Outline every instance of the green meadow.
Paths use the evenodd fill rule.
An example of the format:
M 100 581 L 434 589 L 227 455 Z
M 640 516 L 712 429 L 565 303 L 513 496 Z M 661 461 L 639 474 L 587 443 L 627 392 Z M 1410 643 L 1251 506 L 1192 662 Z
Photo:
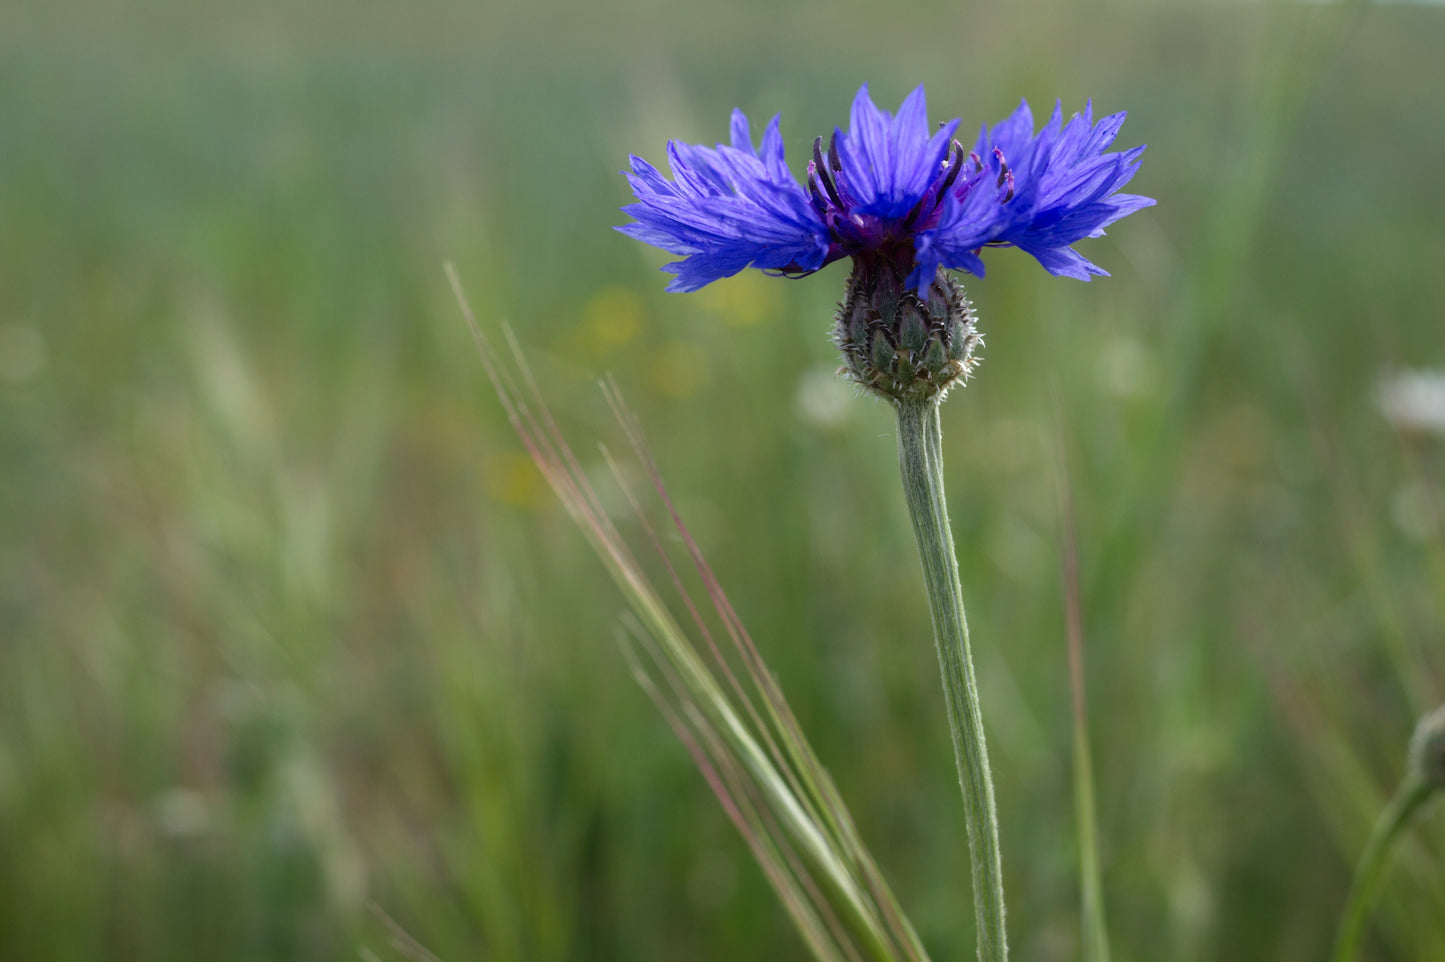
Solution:
M 484 325 L 510 324 L 587 471 L 607 471 L 597 443 L 626 447 L 597 386 L 610 373 L 636 411 L 670 489 L 935 960 L 974 957 L 966 842 L 925 597 L 899 480 L 892 411 L 841 382 L 828 330 L 848 265 L 795 281 L 743 274 L 694 295 L 665 294 L 664 255 L 617 234 L 629 152 L 663 163 L 666 140 L 723 141 L 734 105 L 761 124 L 778 111 L 795 173 L 865 80 L 885 108 L 926 82 L 931 118 L 995 123 L 1017 105 L 1130 112 L 1118 145 L 1149 144 L 1131 190 L 1159 200 L 1080 249 L 1114 275 L 1088 284 L 1050 277 L 1020 251 L 987 251 L 988 277 L 967 280 L 987 341 L 978 375 L 943 407 L 947 483 L 998 794 L 1011 939 L 1017 960 L 1078 960 L 1080 923 L 1059 488 L 1074 504 L 1104 894 L 1115 958 L 1124 962 L 1310 962 L 1326 957 L 1356 857 L 1400 775 L 1414 719 L 1445 699 L 1445 398 L 1413 415 L 1388 402 L 1394 377 L 1445 370 L 1445 8 L 1431 5 L 1249 2 L 1055 4 L 429 0 L 408 3 L 20 0 L 0 12 L 0 952 L 6 960 L 443 960 L 615 962 L 803 960 L 807 951 L 689 757 L 631 677 L 616 644 L 622 598 L 517 441 L 485 377 L 441 267 L 452 260 Z M 1445 804 L 1436 801 L 1404 839 L 1388 873 L 1363 957 L 1376 962 L 1445 960 Z

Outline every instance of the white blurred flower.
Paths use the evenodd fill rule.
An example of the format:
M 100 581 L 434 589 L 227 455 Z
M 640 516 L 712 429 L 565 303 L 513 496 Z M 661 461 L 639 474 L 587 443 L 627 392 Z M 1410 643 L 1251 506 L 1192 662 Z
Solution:
M 1434 434 L 1445 438 L 1445 371 L 1432 370 L 1402 372 L 1382 378 L 1377 387 L 1376 402 L 1385 418 L 1398 430 Z

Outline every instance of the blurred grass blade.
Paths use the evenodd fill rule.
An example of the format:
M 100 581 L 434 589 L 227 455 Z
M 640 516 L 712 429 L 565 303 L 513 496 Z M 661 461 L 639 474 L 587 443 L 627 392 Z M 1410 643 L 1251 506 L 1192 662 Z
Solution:
M 1355 962 L 1370 913 L 1384 879 L 1386 868 L 1396 841 L 1423 805 L 1434 793 L 1435 787 L 1419 779 L 1407 777 L 1389 802 L 1372 831 L 1360 860 L 1342 913 L 1331 962 Z
M 1426 803 L 1445 788 L 1445 704 L 1420 718 L 1410 742 L 1405 774 L 1397 790 L 1377 820 L 1358 863 L 1338 927 L 1332 962 L 1355 962 L 1370 912 L 1377 898 L 1395 844 Z
M 488 376 L 520 440 L 630 603 L 622 646 L 635 678 L 677 735 L 744 840 L 815 958 L 827 962 L 927 962 L 928 956 L 861 839 L 831 779 L 813 751 L 775 680 L 673 505 L 636 420 L 611 380 L 601 388 L 690 558 L 729 646 L 725 651 L 702 608 L 693 601 L 621 467 L 604 446 L 602 452 L 651 549 L 658 556 L 687 615 L 688 631 L 657 591 L 603 505 L 582 466 L 561 433 L 510 331 L 505 332 L 511 351 L 510 368 L 478 326 L 452 265 L 446 264 L 447 274 Z
M 926 953 L 859 835 L 838 791 L 808 742 L 774 678 L 668 496 L 655 463 L 642 440 L 640 428 L 629 410 L 623 405 L 616 384 L 609 378 L 606 388 L 609 400 L 681 538 L 720 616 L 726 624 L 730 641 L 747 667 L 749 679 L 760 694 L 768 717 L 768 725 L 753 717 L 774 752 L 777 746 L 769 729 L 777 733 L 788 760 L 778 759 L 783 771 L 796 773 L 790 779 L 811 811 L 817 812 L 831 833 L 834 844 L 860 874 L 893 929 L 902 934 L 907 957 L 914 959 L 926 958 Z M 718 654 L 718 659 L 726 671 L 726 663 Z M 687 598 L 678 581 L 679 594 Z M 645 517 L 638 511 L 638 516 L 646 526 Z
M 1083 959 L 1087 962 L 1108 962 L 1110 953 L 1100 871 L 1094 778 L 1088 733 L 1083 656 L 1083 630 L 1073 498 L 1061 419 L 1057 418 L 1057 483 L 1063 546 L 1062 571 L 1065 596 L 1068 660 L 1073 709 L 1074 804 L 1079 845 L 1079 865 L 1083 938 Z

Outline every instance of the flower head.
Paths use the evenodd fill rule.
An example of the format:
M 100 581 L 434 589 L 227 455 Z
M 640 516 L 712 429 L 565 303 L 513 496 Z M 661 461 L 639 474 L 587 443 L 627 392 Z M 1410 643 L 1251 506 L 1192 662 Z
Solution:
M 1052 274 L 1085 280 L 1105 272 L 1071 248 L 1077 240 L 1101 235 L 1107 225 L 1154 200 L 1117 192 L 1135 173 L 1142 147 L 1122 152 L 1107 152 L 1126 116 L 1120 112 L 1094 123 L 1091 104 L 1065 124 L 1060 105 L 1037 134 L 1027 102 L 994 128 L 983 127 L 972 151 L 954 137 L 959 121 L 947 121 L 930 133 L 924 91 L 920 85 L 892 115 L 873 104 L 865 84 L 854 99 L 848 129 L 814 141 L 805 190 L 786 166 L 777 116 L 769 123 L 760 148 L 754 146 L 747 117 L 734 110 L 730 144 L 709 148 L 669 142 L 670 179 L 635 155 L 627 175 L 638 201 L 622 209 L 635 220 L 617 230 L 682 257 L 663 269 L 677 275 L 667 289 L 689 292 L 750 267 L 787 275 L 807 274 L 846 256 L 854 261 L 846 293 L 835 318 L 834 337 L 844 356 L 843 373 L 865 388 L 899 403 L 937 400 L 971 371 L 979 336 L 970 302 L 949 269 L 984 275 L 983 247 L 1014 246 L 1031 254 Z
M 1125 118 L 1123 112 L 1093 122 L 1091 104 L 1065 124 L 1058 104 L 1049 122 L 1036 134 L 1027 102 L 994 128 L 983 128 L 972 151 L 954 137 L 959 121 L 951 120 L 930 133 L 923 87 L 908 95 L 895 116 L 875 106 L 865 84 L 854 99 L 848 131 L 835 130 L 826 145 L 820 136 L 814 143 L 805 190 L 786 167 L 777 116 L 769 123 L 760 148 L 754 146 L 747 117 L 734 110 L 730 144 L 709 148 L 669 142 L 670 181 L 643 159 L 633 156 L 628 177 L 638 202 L 622 208 L 635 221 L 617 229 L 683 258 L 663 268 L 677 275 L 668 290 L 691 291 L 750 266 L 785 274 L 807 274 L 843 257 L 884 255 L 906 270 L 907 287 L 923 296 L 941 267 L 983 275 L 982 247 L 1015 246 L 1031 254 L 1051 273 L 1085 280 L 1105 273 L 1070 246 L 1154 200 L 1118 192 L 1135 173 L 1142 148 L 1107 153 Z

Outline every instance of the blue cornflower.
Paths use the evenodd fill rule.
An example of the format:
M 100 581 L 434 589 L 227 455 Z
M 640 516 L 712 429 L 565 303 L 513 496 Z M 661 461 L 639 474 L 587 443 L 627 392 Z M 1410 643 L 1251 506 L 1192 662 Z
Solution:
M 922 86 L 905 99 L 896 116 L 874 106 L 865 83 L 854 100 L 848 133 L 836 129 L 825 151 L 822 137 L 815 140 L 805 191 L 786 166 L 777 116 L 769 123 L 760 148 L 754 146 L 746 115 L 733 111 L 730 144 L 709 148 L 669 142 L 672 181 L 636 155 L 627 174 L 638 202 L 622 208 L 635 220 L 618 230 L 683 257 L 663 269 L 677 275 L 667 289 L 689 292 L 750 266 L 783 274 L 807 274 L 843 257 L 885 257 L 904 270 L 907 288 L 923 294 L 940 267 L 984 275 L 980 251 L 984 246 L 1015 246 L 1033 255 L 1052 274 L 1083 279 L 1106 273 L 1070 247 L 1077 240 L 1102 234 L 1105 226 L 1154 201 L 1142 196 L 1115 193 L 1134 175 L 1143 146 L 1125 152 L 1105 153 L 1125 120 L 1122 112 L 1093 123 L 1091 105 L 1064 125 L 1059 104 L 1048 124 L 1036 134 L 1026 101 L 1002 123 L 982 130 L 972 152 L 953 137 L 960 121 L 949 121 L 930 134 Z
M 854 263 L 832 332 L 844 358 L 843 372 L 860 385 L 896 402 L 936 401 L 971 371 L 979 337 L 971 304 L 949 269 L 984 275 L 981 251 L 986 246 L 1015 246 L 1031 254 L 1052 274 L 1085 280 L 1105 273 L 1070 246 L 1154 200 L 1117 192 L 1133 177 L 1143 148 L 1107 153 L 1126 116 L 1120 112 L 1094 123 L 1091 104 L 1065 124 L 1060 104 L 1037 134 L 1027 102 L 994 128 L 983 127 L 972 151 L 955 138 L 958 119 L 930 131 L 922 86 L 906 98 L 895 116 L 874 106 L 865 83 L 853 101 L 849 130 L 814 140 L 805 189 L 786 166 L 777 116 L 769 123 L 760 148 L 754 145 L 747 116 L 734 110 L 730 144 L 709 148 L 669 142 L 670 180 L 635 155 L 627 175 L 638 201 L 622 209 L 635 220 L 617 230 L 682 257 L 663 269 L 677 275 L 667 289 L 690 292 L 750 266 L 783 275 L 805 275 L 846 256 Z

